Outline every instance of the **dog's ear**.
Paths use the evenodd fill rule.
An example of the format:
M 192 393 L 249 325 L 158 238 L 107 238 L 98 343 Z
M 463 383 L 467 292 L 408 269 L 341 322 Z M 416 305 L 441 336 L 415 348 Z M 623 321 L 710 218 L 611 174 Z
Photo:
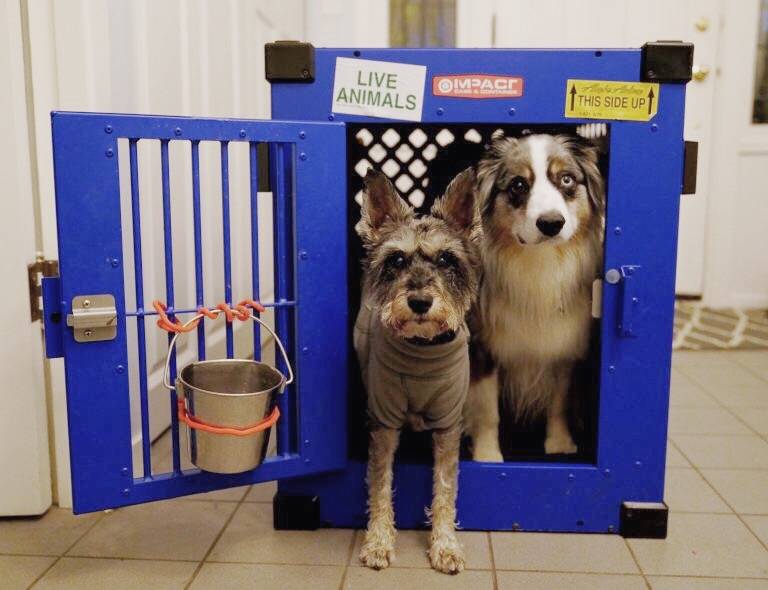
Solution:
M 555 137 L 557 141 L 572 153 L 583 174 L 590 203 L 595 211 L 602 215 L 605 207 L 605 194 L 604 181 L 598 166 L 599 156 L 598 148 L 589 140 L 581 137 L 564 135 Z
M 434 202 L 431 211 L 431 215 L 445 220 L 448 225 L 457 231 L 469 235 L 476 229 L 477 220 L 476 191 L 476 178 L 474 170 L 470 167 L 458 174 L 449 184 L 443 197 Z
M 365 242 L 376 242 L 380 237 L 382 228 L 387 222 L 400 223 L 409 221 L 413 214 L 413 210 L 397 193 L 395 188 L 387 176 L 382 172 L 369 169 L 364 179 L 364 190 L 360 221 L 355 226 L 356 231 Z

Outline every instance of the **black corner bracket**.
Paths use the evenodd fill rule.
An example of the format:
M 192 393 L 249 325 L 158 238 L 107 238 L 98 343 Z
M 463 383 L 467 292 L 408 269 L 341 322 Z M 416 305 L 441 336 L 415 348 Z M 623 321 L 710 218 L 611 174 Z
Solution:
M 268 82 L 312 82 L 315 78 L 315 61 L 314 48 L 313 44 L 297 41 L 277 41 L 265 44 L 265 76 Z
M 691 80 L 692 75 L 694 44 L 680 41 L 657 41 L 645 43 L 642 47 L 640 80 L 648 82 L 686 83 Z
M 318 496 L 310 496 L 288 495 L 278 491 L 273 498 L 273 525 L 275 530 L 315 530 L 320 528 L 320 505 Z
M 663 539 L 667 538 L 668 506 L 662 502 L 624 502 L 621 507 L 620 516 L 620 534 L 626 538 L 639 538 Z
M 697 177 L 698 151 L 698 142 L 692 141 L 684 141 L 684 156 L 683 179 L 681 190 L 681 194 L 687 195 L 696 193 Z

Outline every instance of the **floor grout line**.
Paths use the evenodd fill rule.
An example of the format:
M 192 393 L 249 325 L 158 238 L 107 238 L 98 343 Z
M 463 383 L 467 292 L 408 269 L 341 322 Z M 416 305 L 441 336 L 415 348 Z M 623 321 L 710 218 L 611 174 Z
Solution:
M 651 586 L 641 565 L 635 553 L 626 537 L 622 537 L 623 541 L 629 552 L 639 572 L 642 577 L 647 589 L 651 590 Z
M 487 538 L 488 544 L 490 561 L 491 565 L 492 575 L 493 589 L 498 590 L 499 586 L 496 566 L 492 540 L 491 533 L 490 531 L 486 531 Z
M 244 502 L 245 497 L 250 493 L 250 489 L 245 492 L 235 508 L 226 520 L 222 527 L 214 539 L 203 557 L 199 562 L 188 582 L 184 587 L 184 590 L 188 590 L 191 586 L 211 553 L 223 535 L 225 531 Z
M 36 577 L 28 587 L 30 589 L 45 577 L 62 558 L 66 556 L 69 551 L 73 549 L 76 544 L 81 540 L 98 524 L 105 518 L 107 512 L 102 512 L 98 518 L 94 519 L 94 522 L 63 551 L 41 574 Z M 60 510 L 66 510 L 65 508 Z
M 358 529 L 354 529 L 347 555 L 347 557 L 342 574 L 339 586 L 339 590 L 343 590 L 347 575 L 353 556 L 354 549 L 356 545 L 357 537 L 359 533 Z
M 742 524 L 764 549 L 768 553 L 768 544 L 762 540 L 736 510 L 710 481 L 706 477 L 698 466 L 696 466 L 674 441 L 671 441 L 682 455 L 690 462 L 697 473 L 722 501 L 727 507 L 733 511 L 733 515 L 737 517 Z

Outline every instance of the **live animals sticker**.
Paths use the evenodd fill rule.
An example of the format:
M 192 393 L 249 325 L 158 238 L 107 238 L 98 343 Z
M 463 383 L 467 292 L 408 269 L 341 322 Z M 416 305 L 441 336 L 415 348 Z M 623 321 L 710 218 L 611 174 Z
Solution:
M 659 84 L 655 83 L 582 80 L 568 79 L 566 87 L 565 106 L 565 117 L 570 118 L 639 121 L 649 121 L 657 114 L 659 101 Z
M 331 112 L 374 117 L 414 121 L 420 121 L 422 117 L 426 66 L 418 65 L 337 57 L 336 62 Z

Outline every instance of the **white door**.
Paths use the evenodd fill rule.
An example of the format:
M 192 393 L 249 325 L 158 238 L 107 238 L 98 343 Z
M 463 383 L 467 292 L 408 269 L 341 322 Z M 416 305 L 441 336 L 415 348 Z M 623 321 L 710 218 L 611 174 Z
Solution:
M 710 138 L 715 79 L 714 68 L 720 24 L 717 0 L 645 0 L 641 2 L 629 1 L 583 0 L 565 3 L 560 0 L 539 0 L 534 7 L 525 0 L 486 1 L 458 0 L 457 34 L 458 44 L 463 47 L 638 47 L 649 40 L 674 39 L 693 42 L 695 46 L 694 61 L 704 78 L 690 82 L 687 89 L 685 135 L 688 140 L 699 141 L 698 185 L 696 194 L 682 197 L 681 206 L 676 290 L 678 294 L 701 295 L 703 286 L 706 206 L 711 145 Z
M 0 516 L 43 514 L 51 504 L 51 483 L 40 324 L 30 322 L 26 267 L 27 263 L 34 261 L 36 247 L 27 117 L 20 7 L 20 3 L 14 0 L 0 0 L 0 98 L 0 176 L 3 180 L 3 213 L 0 217 L 0 235 L 2 239 L 0 250 L 0 275 L 3 285 L 2 306 L 4 312 L 0 316 L 0 373 L 2 380 L 0 391 L 0 471 L 3 475 L 0 487 Z

